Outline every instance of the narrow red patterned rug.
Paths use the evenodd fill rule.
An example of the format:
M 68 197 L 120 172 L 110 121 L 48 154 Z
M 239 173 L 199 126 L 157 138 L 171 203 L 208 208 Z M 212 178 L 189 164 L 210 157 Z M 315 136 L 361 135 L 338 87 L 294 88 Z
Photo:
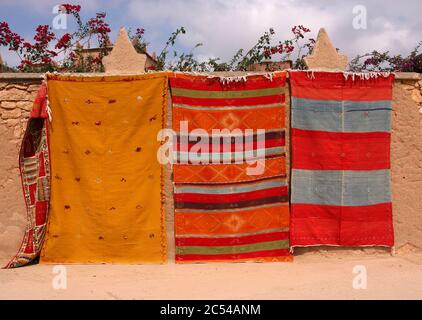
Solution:
M 390 178 L 390 148 L 393 75 L 382 74 L 362 75 L 350 75 L 341 73 L 307 72 L 291 72 L 292 105 L 292 149 L 291 246 L 337 245 L 335 246 L 386 246 L 390 247 L 394 245 Z
M 38 258 L 44 242 L 46 227 L 46 223 L 49 206 L 50 192 L 50 158 L 47 133 L 47 88 L 44 82 L 39 90 L 33 106 L 21 146 L 19 156 L 19 164 L 22 184 L 27 213 L 27 224 L 22 243 L 18 252 L 14 258 L 7 264 L 5 268 L 14 268 L 27 265 Z

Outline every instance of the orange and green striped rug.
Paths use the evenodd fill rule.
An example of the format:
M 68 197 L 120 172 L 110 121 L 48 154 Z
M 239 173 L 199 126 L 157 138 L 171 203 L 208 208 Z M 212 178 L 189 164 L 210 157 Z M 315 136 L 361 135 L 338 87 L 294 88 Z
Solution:
M 227 83 L 216 77 L 199 76 L 175 73 L 170 76 L 173 107 L 173 129 L 176 133 L 177 139 L 174 148 L 176 162 L 174 166 L 174 187 L 176 252 L 176 263 L 209 262 L 242 262 L 291 261 L 292 257 L 289 250 L 289 221 L 288 188 L 286 169 L 285 124 L 285 113 L 288 106 L 286 99 L 286 72 L 276 72 L 271 78 L 263 75 L 256 75 Z M 251 173 L 255 169 L 260 166 L 261 170 Z M 216 135 L 217 130 L 222 130 L 220 135 Z

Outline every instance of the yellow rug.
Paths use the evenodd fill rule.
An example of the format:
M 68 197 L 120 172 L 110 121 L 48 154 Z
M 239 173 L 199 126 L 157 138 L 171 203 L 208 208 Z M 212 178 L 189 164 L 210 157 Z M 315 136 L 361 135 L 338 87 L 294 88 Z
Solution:
M 161 145 L 156 136 L 165 123 L 166 96 L 168 79 L 166 74 L 135 76 L 80 77 L 59 75 L 48 75 L 47 84 L 52 120 L 49 125 L 49 139 L 51 151 L 51 204 L 46 239 L 41 255 L 41 263 L 164 263 L 166 259 L 166 246 L 163 196 L 163 169 L 157 160 L 157 151 Z

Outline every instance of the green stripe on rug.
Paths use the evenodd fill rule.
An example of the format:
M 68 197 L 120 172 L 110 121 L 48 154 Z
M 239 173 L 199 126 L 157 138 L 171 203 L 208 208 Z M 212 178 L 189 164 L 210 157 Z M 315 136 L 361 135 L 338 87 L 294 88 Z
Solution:
M 277 240 L 279 241 L 265 242 L 244 245 L 224 246 L 182 246 L 176 247 L 176 254 L 228 254 L 247 253 L 259 251 L 287 249 L 289 248 L 289 240 Z
M 273 88 L 270 88 L 254 90 L 228 91 L 215 91 L 195 90 L 176 88 L 172 88 L 172 96 L 181 96 L 193 98 L 223 98 L 227 99 L 238 98 L 244 98 L 259 97 L 283 94 L 287 93 L 286 87 L 277 87 Z

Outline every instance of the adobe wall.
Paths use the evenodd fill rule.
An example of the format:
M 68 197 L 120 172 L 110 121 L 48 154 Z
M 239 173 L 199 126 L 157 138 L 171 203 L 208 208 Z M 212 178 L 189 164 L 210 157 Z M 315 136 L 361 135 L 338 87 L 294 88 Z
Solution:
M 392 166 L 393 211 L 396 242 L 396 247 L 400 250 L 404 251 L 417 249 L 422 249 L 422 95 L 422 81 L 400 80 L 395 83 L 394 89 L 392 149 L 391 148 Z
M 396 249 L 404 251 L 422 250 L 422 94 L 422 75 L 408 74 L 399 74 L 394 86 L 392 152 L 392 169 L 394 218 L 396 241 Z M 0 152 L 2 161 L 0 163 L 0 264 L 4 264 L 11 256 L 15 254 L 21 242 L 26 222 L 26 213 L 22 193 L 18 165 L 18 156 L 20 144 L 28 116 L 41 81 L 41 74 L 0 74 Z M 167 215 L 168 236 L 172 236 L 173 221 L 172 216 Z M 169 257 L 174 256 L 174 246 L 169 238 Z
M 26 223 L 26 213 L 20 179 L 18 164 L 18 157 L 20 145 L 28 117 L 41 80 L 40 75 L 28 76 L 19 76 L 19 78 L 4 78 L 4 75 L 0 74 L 0 155 L 1 159 L 0 164 L 0 262 L 2 267 L 8 258 L 10 258 L 15 254 L 21 242 Z

